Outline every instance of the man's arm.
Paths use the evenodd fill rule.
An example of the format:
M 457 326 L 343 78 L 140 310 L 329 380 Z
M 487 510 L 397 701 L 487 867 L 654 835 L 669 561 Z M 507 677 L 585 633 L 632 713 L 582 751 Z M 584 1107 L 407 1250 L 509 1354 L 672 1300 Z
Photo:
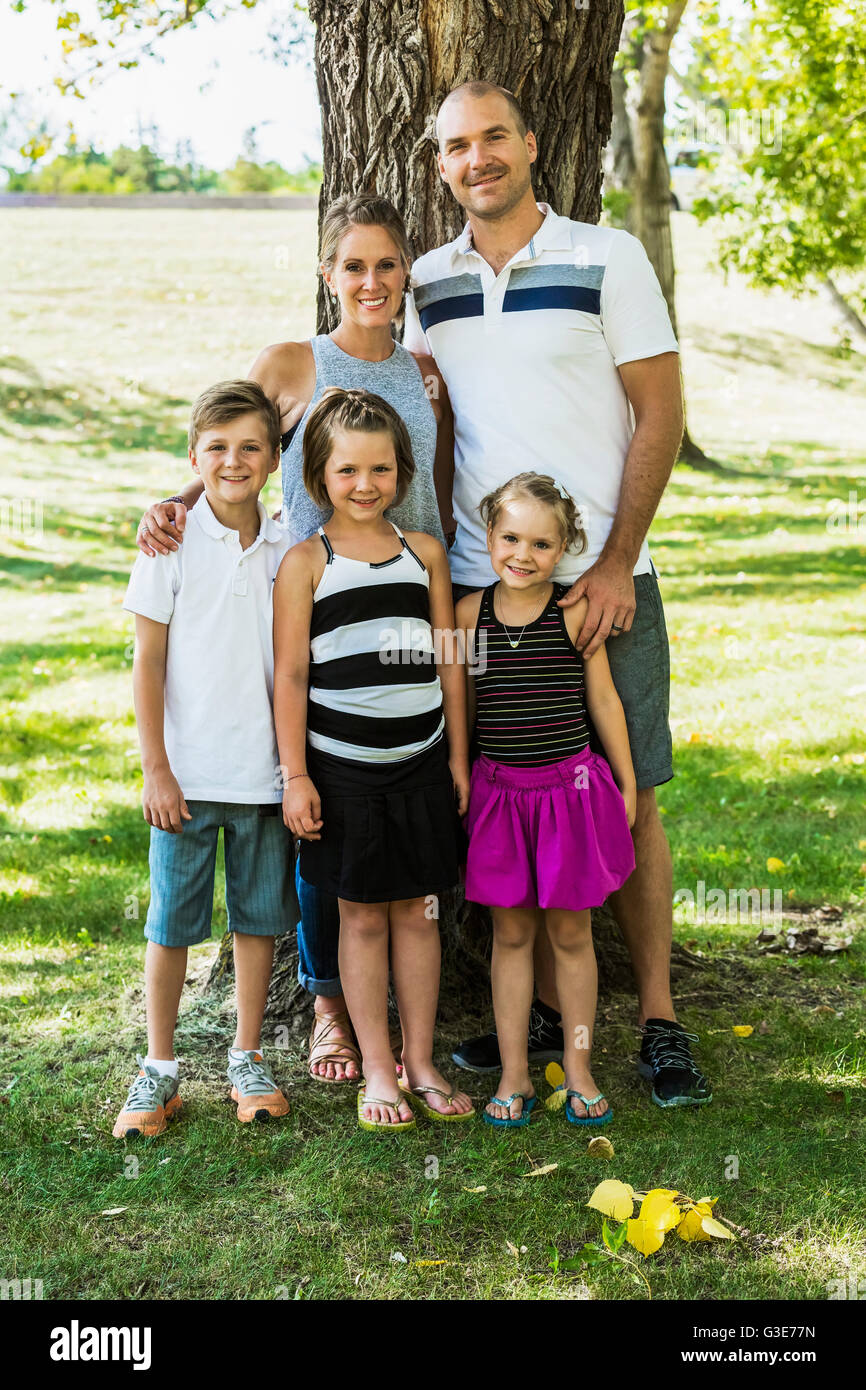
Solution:
M 631 629 L 635 608 L 633 569 L 675 462 L 683 433 L 683 412 L 678 353 L 668 352 L 653 357 L 624 363 L 618 369 L 637 422 L 624 466 L 618 505 L 612 528 L 598 560 L 581 577 L 560 602 L 566 607 L 586 595 L 589 608 L 576 644 L 587 658 L 610 636 Z
M 625 363 L 618 370 L 635 415 L 636 427 L 625 462 L 616 516 L 601 555 L 619 558 L 633 569 L 675 462 L 682 438 L 684 423 L 678 354 L 671 352 L 651 358 Z

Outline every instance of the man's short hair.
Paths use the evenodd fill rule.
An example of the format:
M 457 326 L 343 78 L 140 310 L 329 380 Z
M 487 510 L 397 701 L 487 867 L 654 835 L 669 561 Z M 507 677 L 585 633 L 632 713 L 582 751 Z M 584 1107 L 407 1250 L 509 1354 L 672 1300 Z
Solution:
M 511 91 L 494 83 L 479 80 L 462 84 L 450 91 L 440 104 L 436 119 L 437 143 L 441 145 L 439 134 L 439 121 L 442 109 L 451 98 L 461 94 L 475 98 L 482 98 L 496 93 L 505 100 L 514 119 L 519 134 L 523 139 L 526 135 L 528 128 L 522 109 Z
M 197 398 L 192 408 L 188 433 L 189 448 L 194 452 L 199 437 L 204 431 L 218 427 L 244 414 L 256 413 L 266 425 L 269 449 L 273 453 L 279 449 L 281 441 L 280 412 L 258 383 L 252 380 L 239 379 L 220 382 L 208 388 Z

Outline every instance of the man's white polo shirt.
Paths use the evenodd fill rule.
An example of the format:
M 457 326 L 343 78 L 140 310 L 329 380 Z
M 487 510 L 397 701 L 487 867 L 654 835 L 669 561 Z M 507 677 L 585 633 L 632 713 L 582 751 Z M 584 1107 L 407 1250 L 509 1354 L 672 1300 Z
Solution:
M 258 502 L 260 531 L 250 548 L 242 551 L 238 532 L 221 525 L 203 495 L 189 513 L 184 538 L 177 551 L 151 558 L 139 553 L 134 566 L 123 606 L 127 610 L 168 625 L 165 690 L 164 742 L 170 765 L 186 799 L 255 804 L 279 802 L 283 796 L 277 781 L 278 754 L 272 712 L 273 682 L 273 581 L 291 539 Z
M 575 222 L 538 203 L 546 218 L 532 239 L 497 276 L 473 246 L 469 223 L 457 239 L 424 255 L 412 267 L 413 294 L 407 295 L 404 343 L 409 350 L 432 353 L 446 381 L 455 416 L 455 478 L 453 502 L 458 531 L 449 559 L 453 582 L 481 587 L 495 580 L 477 506 L 487 493 L 524 470 L 554 475 L 583 507 L 589 544 L 582 556 L 565 556 L 554 573 L 558 580 L 574 580 L 599 557 L 617 508 L 624 463 L 634 430 L 634 417 L 616 368 L 624 363 L 679 350 L 659 284 L 641 243 L 624 231 Z M 649 549 L 644 541 L 634 573 L 650 570 Z

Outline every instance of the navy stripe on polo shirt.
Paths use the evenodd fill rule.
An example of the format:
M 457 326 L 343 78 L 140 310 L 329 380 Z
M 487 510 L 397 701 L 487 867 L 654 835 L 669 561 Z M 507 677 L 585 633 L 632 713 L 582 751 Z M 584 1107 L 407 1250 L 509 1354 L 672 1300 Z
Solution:
M 512 268 L 502 306 L 503 312 L 515 312 L 538 309 L 567 309 L 600 314 L 601 304 L 601 288 L 604 277 L 604 267 L 600 265 L 581 266 L 561 264 Z
M 484 314 L 484 300 L 481 278 L 477 275 L 466 273 L 429 282 L 415 291 L 415 303 L 425 333 L 430 326 L 449 320 L 479 316 Z

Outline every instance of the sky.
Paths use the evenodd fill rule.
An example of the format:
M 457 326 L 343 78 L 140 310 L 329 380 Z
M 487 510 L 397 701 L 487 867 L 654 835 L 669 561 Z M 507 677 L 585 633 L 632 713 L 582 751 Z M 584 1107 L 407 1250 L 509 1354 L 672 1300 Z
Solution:
M 63 148 L 67 122 L 73 118 L 79 143 L 91 143 L 105 151 L 123 143 L 139 144 L 139 130 L 155 123 L 160 131 L 160 152 L 172 156 L 178 141 L 190 140 L 199 162 L 217 170 L 231 165 L 240 153 L 244 131 L 255 124 L 260 159 L 273 159 L 292 171 L 303 166 L 305 159 L 321 160 L 321 134 L 316 86 L 311 66 L 296 58 L 286 67 L 266 56 L 269 28 L 288 7 L 285 0 L 262 0 L 253 10 L 241 10 L 216 23 L 205 14 L 187 27 L 158 41 L 158 57 L 143 60 L 139 68 L 119 72 L 90 89 L 85 101 L 60 95 L 52 80 L 62 69 L 56 7 L 43 0 L 32 0 L 24 13 L 13 13 L 7 0 L 0 0 L 0 112 L 8 109 L 11 92 L 22 94 L 29 117 L 46 115 Z M 84 17 L 92 6 L 82 0 L 75 6 Z M 0 158 L 13 164 L 7 146 Z
M 55 25 L 60 7 L 45 0 L 28 0 L 24 13 L 14 13 L 9 0 L 0 0 L 0 126 L 12 92 L 21 94 L 28 120 L 46 116 L 62 150 L 67 122 L 73 118 L 79 142 L 107 151 L 122 143 L 140 144 L 142 131 L 155 124 L 160 129 L 159 152 L 171 159 L 179 141 L 190 141 L 197 161 L 218 170 L 233 164 L 241 150 L 244 132 L 255 124 L 259 158 L 275 160 L 289 170 L 302 168 L 306 159 L 321 160 L 321 134 L 317 94 L 311 63 L 294 56 L 287 67 L 267 56 L 269 31 L 290 6 L 292 0 L 262 0 L 252 9 L 240 9 L 217 22 L 205 12 L 188 26 L 158 41 L 156 57 L 142 59 L 139 68 L 117 72 L 93 86 L 84 101 L 60 95 L 52 79 L 62 70 L 61 38 Z M 27 138 L 26 128 L 16 124 L 12 143 L 0 139 L 0 160 L 21 168 L 25 163 L 12 152 Z M 86 20 L 95 10 L 95 0 L 76 0 L 76 8 Z M 676 43 L 683 61 L 688 62 L 688 39 L 684 32 Z M 722 0 L 729 12 L 741 10 L 745 0 Z

